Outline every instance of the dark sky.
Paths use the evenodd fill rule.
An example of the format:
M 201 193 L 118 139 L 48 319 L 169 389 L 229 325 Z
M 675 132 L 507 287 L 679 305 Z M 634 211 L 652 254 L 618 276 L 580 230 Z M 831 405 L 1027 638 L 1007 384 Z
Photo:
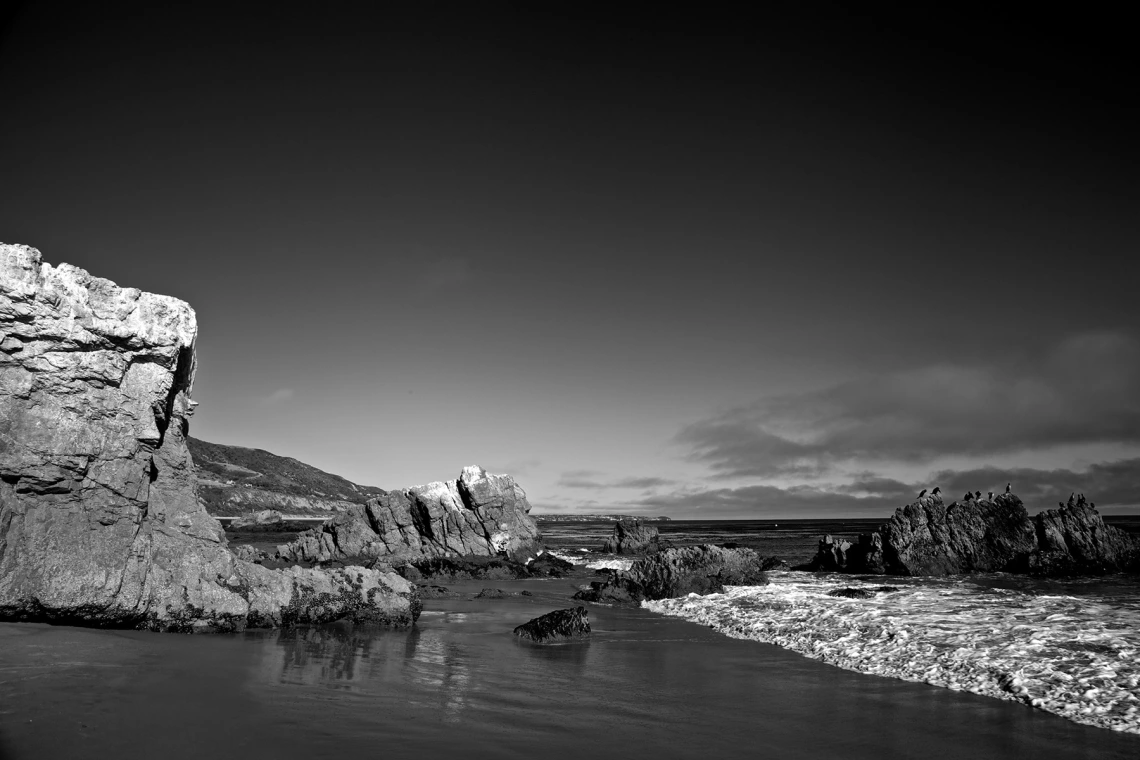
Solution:
M 120 284 L 185 298 L 199 313 L 196 435 L 210 441 L 267 448 L 367 484 L 394 487 L 452 477 L 467 463 L 515 474 L 542 511 L 627 511 L 732 517 L 886 513 L 932 481 L 985 491 L 1011 480 L 1041 508 L 1079 487 L 1108 510 L 1140 506 L 1139 91 L 1128 75 L 1135 58 L 1124 19 L 1085 13 L 1082 19 L 964 7 L 932 16 L 797 5 L 746 17 L 714 12 L 614 11 L 602 4 L 416 4 L 355 10 L 336 4 L 234 11 L 228 4 L 29 3 L 0 14 L 0 241 L 38 246 L 51 263 L 67 261 Z

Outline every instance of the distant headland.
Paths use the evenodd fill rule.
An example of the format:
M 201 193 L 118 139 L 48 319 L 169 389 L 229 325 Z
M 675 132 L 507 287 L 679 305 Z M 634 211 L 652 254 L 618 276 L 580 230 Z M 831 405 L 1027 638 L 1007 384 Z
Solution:
M 536 521 L 547 522 L 616 522 L 624 520 L 640 520 L 644 522 L 662 522 L 669 521 L 670 517 L 662 516 L 640 516 L 624 514 L 585 514 L 575 515 L 553 514 L 531 514 Z

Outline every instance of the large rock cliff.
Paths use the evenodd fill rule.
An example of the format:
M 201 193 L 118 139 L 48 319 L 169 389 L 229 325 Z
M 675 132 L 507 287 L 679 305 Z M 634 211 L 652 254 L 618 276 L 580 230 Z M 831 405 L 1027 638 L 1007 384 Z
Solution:
M 493 475 L 476 466 L 465 467 L 458 479 L 393 491 L 352 507 L 302 535 L 294 542 L 278 547 L 278 558 L 292 561 L 313 562 L 378 559 L 393 565 L 434 557 L 501 556 L 518 559 L 533 555 L 539 548 L 539 530 L 529 514 L 531 507 L 522 488 L 508 475 Z
M 228 550 L 222 528 L 199 504 L 186 438 L 195 366 L 195 313 L 183 301 L 119 286 L 70 265 L 50 266 L 33 247 L 0 244 L 0 618 L 173 630 L 228 630 L 349 618 L 409 625 L 419 613 L 419 601 L 413 588 L 398 575 L 353 567 L 331 573 L 296 568 L 280 573 L 236 559 Z
M 989 499 L 967 499 L 946 505 L 940 495 L 924 496 L 897 510 L 890 520 L 872 534 L 860 536 L 856 545 L 827 535 L 821 542 L 815 560 L 801 569 L 901 575 L 944 575 L 980 572 L 1007 572 L 1049 575 L 1099 574 L 1140 570 L 1140 538 L 1106 525 L 1095 508 L 1081 497 L 1031 518 L 1020 498 L 1009 492 Z

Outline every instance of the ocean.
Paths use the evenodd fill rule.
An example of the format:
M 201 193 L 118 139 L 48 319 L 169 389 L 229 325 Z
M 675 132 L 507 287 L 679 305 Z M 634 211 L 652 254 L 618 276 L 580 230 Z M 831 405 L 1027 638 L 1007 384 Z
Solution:
M 730 588 L 725 594 L 649 603 L 640 609 L 588 606 L 594 633 L 591 641 L 540 647 L 512 637 L 512 628 L 544 612 L 569 606 L 574 586 L 590 579 L 589 564 L 611 560 L 593 554 L 613 524 L 554 523 L 543 526 L 551 548 L 580 562 L 580 578 L 449 583 L 461 597 L 429 600 L 416 627 L 401 631 L 343 625 L 220 636 L 191 636 L 0 623 L 0 758 L 118 758 L 139 754 L 167 758 L 339 758 L 349 755 L 428 758 L 456 754 L 469 758 L 817 757 L 822 753 L 850 758 L 1132 758 L 1140 756 L 1140 736 L 1136 735 L 1138 596 L 1135 582 L 1121 578 L 1041 582 L 1001 575 L 939 580 L 841 578 L 777 571 L 770 586 Z M 868 522 L 726 522 L 660 523 L 663 536 L 677 543 L 736 541 L 798 562 L 810 555 L 821 532 L 846 535 L 866 529 Z M 826 592 L 842 586 L 898 587 L 865 600 L 830 597 Z M 531 591 L 531 596 L 473 599 L 482 587 Z

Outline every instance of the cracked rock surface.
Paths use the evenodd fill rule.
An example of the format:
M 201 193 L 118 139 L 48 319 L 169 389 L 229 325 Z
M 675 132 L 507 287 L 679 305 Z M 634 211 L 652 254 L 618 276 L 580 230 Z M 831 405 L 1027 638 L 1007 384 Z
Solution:
M 178 299 L 120 287 L 74 266 L 45 264 L 36 248 L 0 243 L 0 620 L 29 620 L 180 631 L 215 631 L 349 619 L 410 625 L 418 615 L 420 602 L 413 586 L 395 574 L 351 567 L 331 572 L 295 568 L 275 572 L 231 555 L 220 524 L 200 505 L 186 439 L 195 367 L 196 318 L 191 307 Z
M 435 557 L 502 556 L 517 559 L 533 556 L 539 548 L 539 532 L 524 491 L 511 476 L 489 474 L 479 466 L 465 467 L 458 479 L 393 491 L 369 500 L 366 504 L 353 506 L 287 544 L 278 547 L 278 557 L 289 561 L 310 562 L 381 560 L 395 565 Z

